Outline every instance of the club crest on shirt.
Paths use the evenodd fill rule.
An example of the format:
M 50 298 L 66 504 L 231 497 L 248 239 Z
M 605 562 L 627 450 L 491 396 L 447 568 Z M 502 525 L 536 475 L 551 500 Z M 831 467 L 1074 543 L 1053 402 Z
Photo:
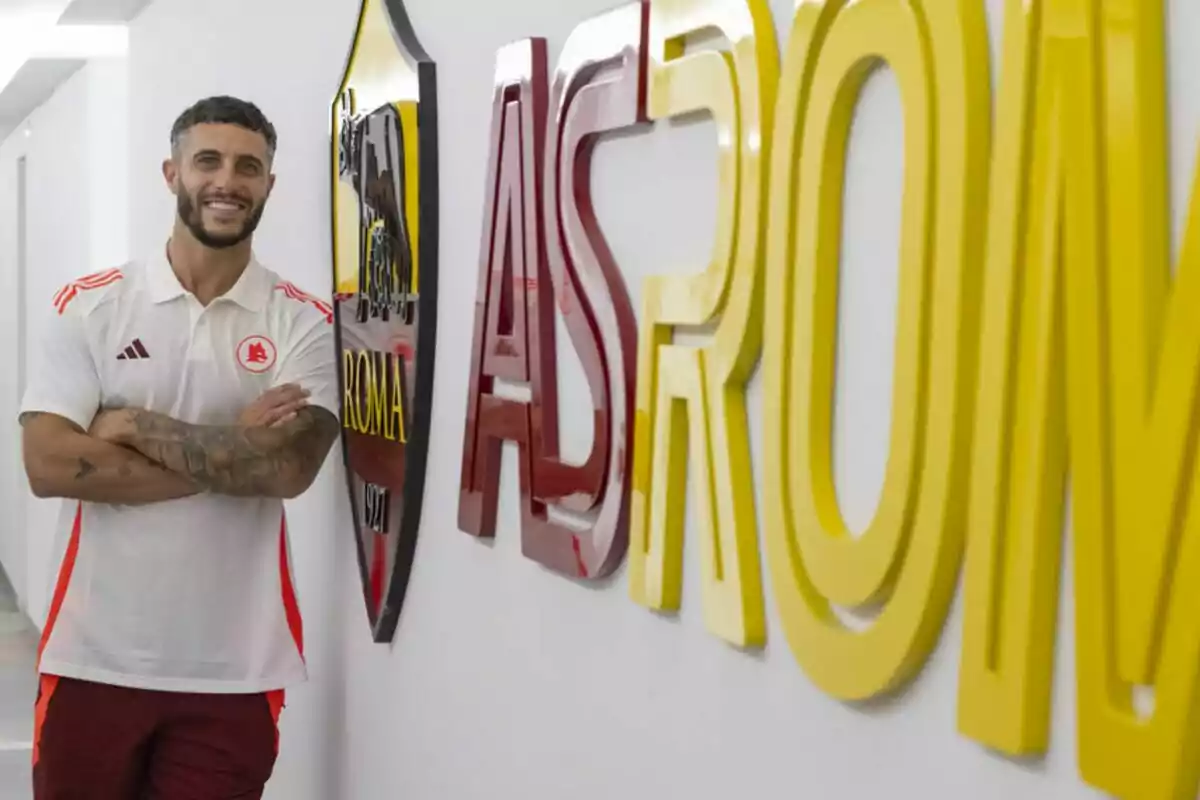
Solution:
M 257 335 L 245 337 L 237 346 L 236 353 L 237 361 L 242 368 L 253 373 L 264 373 L 269 371 L 275 364 L 277 360 L 277 349 L 272 340 L 265 336 Z
M 420 521 L 429 437 L 437 303 L 437 130 L 435 66 L 416 39 L 401 0 L 361 0 L 359 22 L 339 91 L 332 105 L 331 168 L 335 319 L 342 397 L 343 448 L 353 519 L 346 521 L 357 550 L 367 615 L 375 642 L 389 642 L 394 635 L 409 578 Z

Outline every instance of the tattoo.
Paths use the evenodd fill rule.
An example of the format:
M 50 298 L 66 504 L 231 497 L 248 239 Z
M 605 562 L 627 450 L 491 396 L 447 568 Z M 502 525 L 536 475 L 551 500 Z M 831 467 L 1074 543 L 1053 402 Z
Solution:
M 302 409 L 291 422 L 275 427 L 208 426 L 188 424 L 154 412 L 136 412 L 133 417 L 135 432 L 132 445 L 146 456 L 218 493 L 239 496 L 295 496 L 306 489 L 322 465 L 340 429 L 337 419 L 327 410 L 312 406 Z
M 21 413 L 18 418 L 18 422 L 22 426 L 26 425 L 29 422 L 39 417 L 43 416 L 43 412 L 30 411 Z
M 86 459 L 82 457 L 78 459 L 79 463 L 79 469 L 75 477 L 76 480 L 82 480 L 84 479 L 96 471 L 96 466 Z

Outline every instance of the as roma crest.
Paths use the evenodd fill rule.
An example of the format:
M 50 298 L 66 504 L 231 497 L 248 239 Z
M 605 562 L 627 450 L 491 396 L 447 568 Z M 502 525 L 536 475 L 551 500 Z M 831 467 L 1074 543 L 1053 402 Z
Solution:
M 410 575 L 421 516 L 430 427 L 436 331 L 438 259 L 437 130 L 435 66 L 416 40 L 401 0 L 362 0 L 357 31 L 340 88 L 332 107 L 332 218 L 335 310 L 342 393 L 343 450 L 353 518 L 352 524 L 368 617 L 375 642 L 389 642 L 394 634 Z

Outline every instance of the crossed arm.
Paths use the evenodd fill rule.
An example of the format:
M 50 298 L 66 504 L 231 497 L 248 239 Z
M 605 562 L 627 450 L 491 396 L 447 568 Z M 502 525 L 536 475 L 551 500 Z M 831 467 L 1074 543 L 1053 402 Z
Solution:
M 209 491 L 225 495 L 294 498 L 307 490 L 319 471 L 338 432 L 339 422 L 327 409 L 307 405 L 295 413 L 294 418 L 273 426 L 218 426 L 189 424 L 159 413 L 133 409 L 105 412 L 109 416 L 93 426 L 105 440 L 131 449 Z
M 183 497 L 205 491 L 235 496 L 267 496 L 291 498 L 303 493 L 312 483 L 338 433 L 337 417 L 321 407 L 305 406 L 270 424 L 241 424 L 230 426 L 193 425 L 150 411 L 125 409 L 101 412 L 87 432 L 62 417 L 51 414 L 23 414 L 25 466 L 33 492 L 41 497 L 66 497 L 96 502 L 135 505 Z
M 52 413 L 28 412 L 21 416 L 24 464 L 31 490 L 37 497 L 61 497 L 101 503 L 139 505 L 189 496 L 202 490 L 202 486 L 131 450 L 95 438 L 66 418 Z

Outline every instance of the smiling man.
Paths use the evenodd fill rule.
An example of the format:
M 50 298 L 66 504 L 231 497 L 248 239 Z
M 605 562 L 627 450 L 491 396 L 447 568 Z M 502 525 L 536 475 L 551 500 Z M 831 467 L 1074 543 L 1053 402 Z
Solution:
M 146 260 L 78 279 L 58 292 L 22 407 L 25 469 L 34 494 L 65 499 L 58 533 L 62 561 L 42 639 L 33 770 L 35 798 L 153 799 L 259 797 L 274 767 L 284 688 L 305 678 L 301 621 L 293 588 L 283 501 L 307 491 L 337 436 L 338 395 L 331 308 L 257 262 L 250 245 L 274 183 L 275 129 L 253 103 L 217 96 L 196 103 L 176 120 L 162 174 L 178 205 L 174 228 L 164 247 Z

